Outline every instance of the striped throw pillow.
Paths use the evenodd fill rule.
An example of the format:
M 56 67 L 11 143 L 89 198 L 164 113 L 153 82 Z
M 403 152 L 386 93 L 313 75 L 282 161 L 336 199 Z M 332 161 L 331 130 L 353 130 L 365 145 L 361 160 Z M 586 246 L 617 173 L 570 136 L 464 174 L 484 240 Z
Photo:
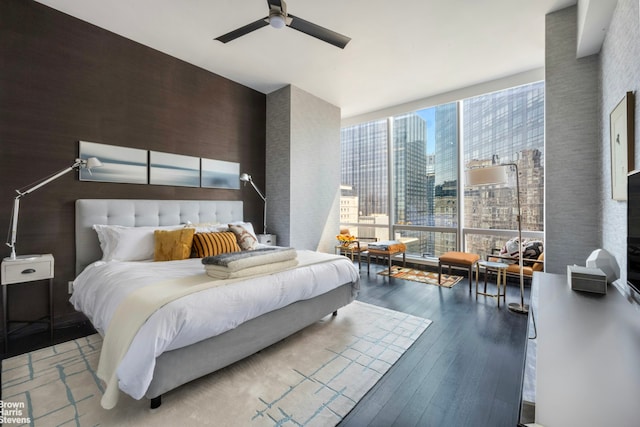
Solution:
M 234 232 L 211 232 L 209 233 L 196 233 L 193 238 L 193 249 L 196 257 L 201 258 L 218 255 L 223 253 L 236 252 L 240 251 Z

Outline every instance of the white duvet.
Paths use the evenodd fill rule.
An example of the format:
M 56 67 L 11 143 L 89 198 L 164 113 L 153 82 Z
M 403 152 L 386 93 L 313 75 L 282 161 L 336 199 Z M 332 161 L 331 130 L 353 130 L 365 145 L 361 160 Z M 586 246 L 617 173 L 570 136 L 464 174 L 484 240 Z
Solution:
M 244 280 L 194 293 L 167 304 L 150 317 L 138 332 L 128 351 L 117 370 L 119 389 L 137 399 L 143 397 L 151 381 L 156 357 L 165 351 L 177 349 L 220 334 L 233 328 L 246 321 L 294 302 L 315 297 L 351 281 L 358 283 L 359 273 L 349 258 L 310 251 L 297 251 L 300 264 L 312 264 L 273 274 L 248 278 Z M 174 278 L 205 274 L 200 258 L 180 261 L 156 262 L 96 262 L 87 267 L 74 281 L 74 292 L 70 300 L 75 308 L 86 315 L 100 334 L 104 335 L 117 307 L 131 291 Z

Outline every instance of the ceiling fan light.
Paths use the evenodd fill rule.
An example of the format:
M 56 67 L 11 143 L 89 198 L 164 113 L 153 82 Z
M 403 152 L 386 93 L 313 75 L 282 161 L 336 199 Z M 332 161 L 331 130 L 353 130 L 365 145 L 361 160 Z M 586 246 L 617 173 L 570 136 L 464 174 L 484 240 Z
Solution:
M 281 14 L 271 14 L 269 18 L 269 24 L 274 28 L 275 28 L 279 29 L 284 27 L 285 25 L 285 19 L 283 15 Z

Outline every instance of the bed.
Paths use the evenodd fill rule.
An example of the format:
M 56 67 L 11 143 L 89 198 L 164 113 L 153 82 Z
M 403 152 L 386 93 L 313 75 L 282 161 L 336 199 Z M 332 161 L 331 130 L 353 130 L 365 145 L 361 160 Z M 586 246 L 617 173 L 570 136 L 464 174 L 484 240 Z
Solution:
M 261 308 L 261 312 L 218 334 L 204 337 L 208 332 L 197 332 L 203 336 L 185 338 L 178 334 L 169 340 L 164 335 L 152 342 L 161 342 L 149 361 L 127 353 L 126 359 L 132 360 L 149 372 L 150 381 L 138 387 L 134 394 L 121 385 L 127 382 L 120 378 L 120 388 L 135 398 L 145 397 L 151 400 L 152 409 L 160 406 L 163 394 L 188 382 L 227 366 L 277 342 L 349 304 L 356 297 L 359 284 L 359 272 L 346 257 L 298 251 L 299 256 L 304 262 L 299 267 L 265 276 L 265 280 L 270 280 L 280 287 L 304 286 L 309 281 L 314 292 L 301 291 L 294 301 L 287 295 L 277 308 Z M 101 321 L 99 313 L 114 311 L 108 296 L 127 289 L 120 274 L 130 274 L 119 271 L 102 274 L 102 269 L 111 268 L 125 271 L 131 265 L 135 270 L 132 286 L 149 282 L 154 277 L 165 277 L 187 275 L 186 271 L 193 271 L 201 275 L 204 269 L 198 258 L 164 263 L 142 262 L 101 262 L 102 252 L 94 225 L 99 224 L 141 228 L 149 227 L 178 226 L 188 224 L 242 222 L 242 201 L 189 201 L 102 199 L 82 199 L 76 201 L 76 269 L 78 288 L 74 288 L 73 302 L 76 307 L 84 305 L 79 301 L 85 293 L 86 314 L 100 333 L 105 334 L 105 320 Z M 250 286 L 250 282 L 259 278 L 235 279 L 229 286 L 214 287 L 226 292 Z M 182 299 L 206 301 L 206 290 Z M 115 280 L 116 285 L 100 283 L 102 276 Z M 133 341 L 132 348 L 147 348 Z M 229 296 L 235 301 L 243 298 Z M 190 320 L 184 324 L 197 323 Z

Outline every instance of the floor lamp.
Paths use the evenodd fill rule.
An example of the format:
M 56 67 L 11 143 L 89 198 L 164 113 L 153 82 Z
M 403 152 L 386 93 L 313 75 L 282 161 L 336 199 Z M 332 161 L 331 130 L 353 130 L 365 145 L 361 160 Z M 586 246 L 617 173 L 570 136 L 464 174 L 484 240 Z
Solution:
M 239 178 L 244 183 L 248 182 L 252 185 L 254 189 L 262 199 L 264 203 L 264 205 L 263 230 L 264 228 L 263 234 L 267 235 L 267 220 L 266 222 L 267 214 L 267 200 L 265 196 L 257 187 L 253 181 L 251 175 L 246 173 L 242 173 Z
M 16 256 L 16 250 L 17 230 L 19 209 L 20 199 L 36 190 L 57 179 L 67 173 L 75 169 L 86 168 L 90 173 L 92 168 L 99 167 L 103 165 L 95 156 L 88 159 L 76 159 L 74 164 L 50 176 L 38 181 L 32 186 L 24 191 L 23 189 L 15 190 L 17 194 L 14 200 L 10 226 L 10 236 L 6 244 L 11 248 L 11 255 L 4 260 L 15 260 L 19 258 L 26 258 L 31 257 L 31 255 L 27 255 L 20 257 Z
M 524 287 L 523 264 L 521 218 L 519 179 L 518 166 L 514 163 L 505 163 L 499 165 L 469 169 L 465 172 L 466 178 L 466 185 L 471 186 L 478 186 L 504 184 L 508 182 L 507 172 L 511 167 L 515 167 L 516 181 L 518 238 L 520 289 L 520 303 L 509 303 L 508 308 L 512 311 L 519 313 L 528 313 L 530 307 L 524 304 Z

